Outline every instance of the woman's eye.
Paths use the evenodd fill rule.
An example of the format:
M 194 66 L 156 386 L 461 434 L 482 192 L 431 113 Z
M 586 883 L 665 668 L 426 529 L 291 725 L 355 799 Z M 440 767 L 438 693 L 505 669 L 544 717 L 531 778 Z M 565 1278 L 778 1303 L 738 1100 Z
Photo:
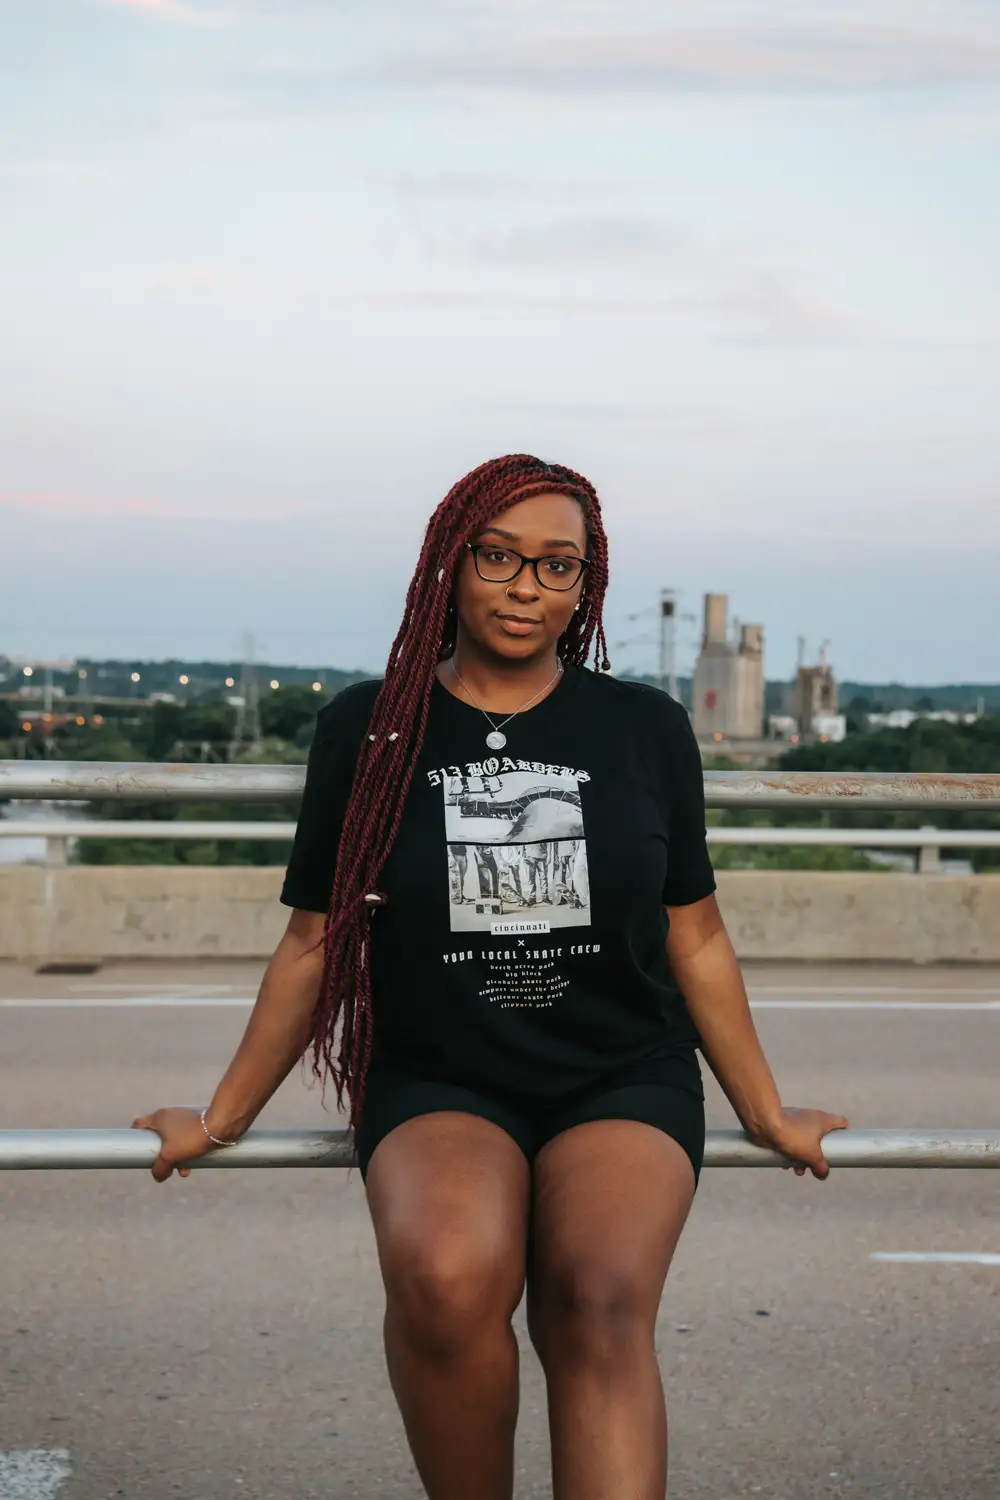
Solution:
M 510 561 L 512 555 L 503 549 L 491 548 L 486 551 L 485 555 L 488 561 L 498 564 Z
M 563 559 L 556 557 L 552 557 L 545 560 L 545 565 L 547 570 L 557 575 L 561 575 L 568 571 L 570 566 L 568 560 Z

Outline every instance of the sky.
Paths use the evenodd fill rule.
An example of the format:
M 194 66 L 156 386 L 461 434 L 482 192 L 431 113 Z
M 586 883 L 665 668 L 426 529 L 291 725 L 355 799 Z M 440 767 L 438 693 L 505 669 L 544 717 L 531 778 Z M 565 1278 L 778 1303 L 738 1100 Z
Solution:
M 460 475 L 490 456 L 524 450 L 584 471 L 600 490 L 611 547 L 610 638 L 615 669 L 654 669 L 656 599 L 667 586 L 680 595 L 679 668 L 691 667 L 704 591 L 728 592 L 734 617 L 765 624 L 768 676 L 791 673 L 800 633 L 814 658 L 823 641 L 842 679 L 931 683 L 1000 680 L 1000 0 L 419 0 L 0 0 L 0 653 L 233 659 L 250 630 L 263 660 L 379 669 L 392 640 L 428 514 Z

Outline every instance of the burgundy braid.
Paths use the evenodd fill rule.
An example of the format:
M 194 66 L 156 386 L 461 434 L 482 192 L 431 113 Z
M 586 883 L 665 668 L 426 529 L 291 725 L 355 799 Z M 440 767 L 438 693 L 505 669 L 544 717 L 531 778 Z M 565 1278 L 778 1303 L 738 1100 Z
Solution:
M 408 590 L 401 626 L 390 651 L 384 677 L 360 751 L 344 819 L 324 940 L 324 974 L 310 1033 L 315 1077 L 333 1079 L 340 1107 L 347 1091 L 352 1128 L 360 1119 L 372 1047 L 371 918 L 386 899 L 376 884 L 395 842 L 425 731 L 437 664 L 448 652 L 455 578 L 467 541 L 514 502 L 542 493 L 563 493 L 580 503 L 588 530 L 590 564 L 578 609 L 558 646 L 563 662 L 583 666 L 596 637 L 595 662 L 605 671 L 610 670 L 602 611 L 608 580 L 608 551 L 597 492 L 583 476 L 561 465 L 547 464 L 531 455 L 517 454 L 489 460 L 454 485 L 430 518 L 420 557 Z

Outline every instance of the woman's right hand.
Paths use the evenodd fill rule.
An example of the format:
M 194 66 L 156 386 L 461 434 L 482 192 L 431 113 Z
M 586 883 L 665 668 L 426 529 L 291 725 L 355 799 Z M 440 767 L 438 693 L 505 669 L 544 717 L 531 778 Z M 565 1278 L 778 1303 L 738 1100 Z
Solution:
M 177 1167 L 180 1176 L 188 1177 L 190 1168 L 178 1167 L 177 1163 L 190 1161 L 218 1149 L 209 1139 L 203 1127 L 199 1110 L 187 1107 L 167 1107 L 158 1109 L 148 1116 L 136 1117 L 131 1128 L 155 1131 L 160 1136 L 161 1144 L 160 1151 L 151 1168 L 153 1178 L 158 1182 L 165 1182 Z

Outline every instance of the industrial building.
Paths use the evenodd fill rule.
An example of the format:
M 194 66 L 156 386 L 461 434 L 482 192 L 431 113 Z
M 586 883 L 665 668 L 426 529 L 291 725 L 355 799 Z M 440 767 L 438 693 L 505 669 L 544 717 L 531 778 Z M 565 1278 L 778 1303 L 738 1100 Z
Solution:
M 692 720 L 696 736 L 701 740 L 759 739 L 763 735 L 765 691 L 764 664 L 764 628 L 758 624 L 740 624 L 731 635 L 728 616 L 728 596 L 724 594 L 707 594 L 704 599 L 704 618 L 700 654 L 695 668 L 692 690 Z

